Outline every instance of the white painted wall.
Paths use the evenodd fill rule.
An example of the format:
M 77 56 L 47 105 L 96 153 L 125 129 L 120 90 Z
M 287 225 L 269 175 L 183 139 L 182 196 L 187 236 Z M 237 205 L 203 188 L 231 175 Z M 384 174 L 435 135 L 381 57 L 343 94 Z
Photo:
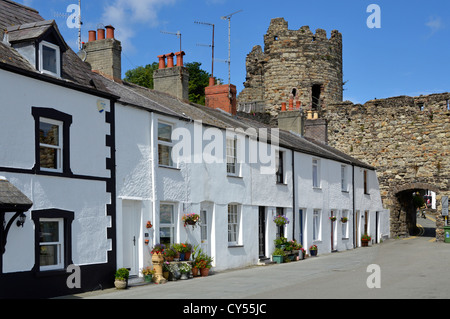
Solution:
M 348 211 L 349 226 L 348 238 L 342 238 L 342 224 L 338 221 L 334 223 L 335 231 L 334 248 L 340 251 L 353 248 L 353 204 L 352 165 L 347 166 L 348 193 L 341 190 L 341 162 L 320 158 L 321 187 L 316 189 L 312 187 L 312 164 L 313 156 L 296 152 L 294 156 L 295 176 L 292 176 L 292 150 L 281 148 L 284 153 L 285 185 L 277 184 L 275 174 L 261 174 L 260 164 L 242 163 L 238 177 L 227 176 L 225 162 L 217 163 L 197 163 L 177 161 L 174 168 L 159 167 L 158 162 L 158 144 L 157 137 L 158 121 L 172 124 L 174 129 L 184 129 L 185 136 L 190 136 L 192 142 L 207 133 L 212 133 L 211 128 L 198 126 L 193 122 L 189 122 L 127 106 L 117 105 L 117 158 L 118 222 L 120 219 L 120 199 L 134 199 L 145 203 L 143 210 L 143 225 L 148 217 L 154 225 L 151 235 L 150 247 L 142 247 L 142 267 L 146 266 L 150 259 L 149 250 L 159 239 L 159 208 L 162 202 L 174 204 L 177 223 L 175 242 L 189 242 L 194 245 L 201 245 L 200 228 L 183 227 L 181 218 L 184 213 L 200 213 L 202 207 L 207 207 L 211 215 L 211 227 L 210 250 L 216 271 L 256 264 L 259 258 L 258 237 L 258 222 L 259 206 L 266 207 L 266 254 L 269 258 L 273 251 L 277 228 L 272 221 L 278 207 L 284 208 L 286 215 L 291 222 L 285 229 L 285 234 L 288 239 L 299 239 L 300 227 L 298 211 L 304 209 L 304 248 L 317 243 L 320 253 L 331 253 L 331 223 L 329 218 L 332 209 L 340 220 L 343 211 Z M 375 172 L 371 172 L 371 198 L 365 199 L 360 193 L 359 175 L 355 176 L 357 191 L 355 201 L 359 209 L 367 209 L 373 212 L 382 211 L 381 201 Z M 231 203 L 239 204 L 241 209 L 240 220 L 240 238 L 238 247 L 228 247 L 228 205 Z M 322 213 L 321 239 L 317 241 L 312 240 L 313 209 L 320 209 Z M 192 143 L 191 156 L 198 150 L 206 150 L 210 142 L 206 141 L 198 148 Z M 246 137 L 244 144 L 246 150 L 251 150 L 256 142 Z M 118 260 L 120 264 L 120 221 L 117 229 L 119 245 Z M 294 179 L 295 181 L 295 208 L 292 210 L 293 202 Z M 224 157 L 226 153 L 225 137 L 222 137 Z
M 105 144 L 105 136 L 110 133 L 109 125 L 105 121 L 105 113 L 98 112 L 97 105 L 98 100 L 106 102 L 106 112 L 110 108 L 109 102 L 94 96 L 0 70 L 1 95 L 2 103 L 0 134 L 0 144 L 6 152 L 0 152 L 0 167 L 23 169 L 32 169 L 35 163 L 35 123 L 31 112 L 33 107 L 51 108 L 72 115 L 73 121 L 70 131 L 71 170 L 76 175 L 108 178 L 110 173 L 106 168 L 106 158 L 110 156 L 109 148 Z M 83 179 L 72 179 L 63 177 L 10 173 L 3 172 L 3 175 L 33 201 L 34 205 L 27 214 L 27 220 L 23 229 L 13 225 L 9 233 L 4 260 L 4 273 L 28 271 L 34 266 L 34 227 L 30 211 L 55 208 L 75 212 L 75 217 L 72 230 L 73 260 L 76 265 L 86 265 L 107 262 L 107 251 L 111 249 L 111 243 L 107 238 L 107 228 L 111 223 L 106 211 L 106 205 L 111 203 L 110 195 L 106 191 L 106 182 Z M 8 214 L 7 219 L 11 218 L 13 214 Z

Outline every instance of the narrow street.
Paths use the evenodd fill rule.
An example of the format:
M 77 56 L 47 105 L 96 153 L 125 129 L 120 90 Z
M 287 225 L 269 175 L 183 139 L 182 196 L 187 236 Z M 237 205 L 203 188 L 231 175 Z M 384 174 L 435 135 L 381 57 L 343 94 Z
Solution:
M 447 299 L 450 295 L 450 278 L 447 273 L 450 262 L 450 244 L 434 242 L 430 237 L 423 236 L 405 239 L 389 240 L 374 246 L 324 255 L 300 261 L 277 265 L 261 266 L 238 270 L 217 273 L 205 278 L 198 278 L 185 281 L 170 282 L 163 285 L 150 285 L 134 287 L 124 291 L 119 291 L 114 289 L 80 295 L 71 298 L 98 299 L 178 299 L 195 302 L 201 300 L 225 299 L 236 300 L 249 299 L 253 300 L 276 299 L 438 299 Z M 373 272 L 367 268 L 371 265 L 379 266 L 380 288 L 368 288 L 368 282 Z M 430 227 L 422 223 L 425 230 Z

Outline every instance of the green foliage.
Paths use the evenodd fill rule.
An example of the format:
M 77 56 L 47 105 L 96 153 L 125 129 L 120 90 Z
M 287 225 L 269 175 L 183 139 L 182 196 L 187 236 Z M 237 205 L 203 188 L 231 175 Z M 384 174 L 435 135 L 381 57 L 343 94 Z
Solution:
M 210 74 L 200 68 L 201 63 L 197 62 L 193 62 L 184 64 L 189 73 L 189 101 L 198 104 L 205 105 L 205 89 L 209 84 Z M 141 66 L 126 72 L 124 81 L 136 84 L 150 89 L 154 89 L 153 72 L 159 68 L 159 63 L 155 62 L 144 67 Z
M 129 277 L 129 270 L 125 268 L 121 268 L 117 270 L 115 275 L 115 279 L 124 281 L 128 279 Z

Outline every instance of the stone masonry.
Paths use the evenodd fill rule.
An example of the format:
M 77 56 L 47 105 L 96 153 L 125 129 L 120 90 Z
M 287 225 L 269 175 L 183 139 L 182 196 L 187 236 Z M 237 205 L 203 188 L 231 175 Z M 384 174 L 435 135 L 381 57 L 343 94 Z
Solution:
M 343 102 L 342 36 L 337 30 L 331 31 L 331 38 L 327 38 L 326 30 L 318 29 L 315 34 L 311 32 L 308 26 L 304 26 L 297 30 L 289 30 L 287 22 L 282 18 L 276 18 L 271 21 L 268 31 L 264 38 L 265 47 L 263 52 L 261 46 L 255 46 L 246 59 L 247 76 L 243 91 L 239 95 L 238 104 L 260 102 L 264 103 L 266 111 L 276 116 L 281 107 L 281 103 L 293 98 L 295 102 L 300 101 L 303 107 L 318 109 L 323 105 L 335 102 Z
M 408 236 L 408 232 L 415 220 L 413 216 L 409 216 L 402 205 L 402 193 L 422 190 L 430 190 L 437 193 L 437 212 L 440 217 L 439 209 L 442 196 L 449 196 L 450 176 L 450 93 L 443 93 L 417 97 L 402 96 L 379 100 L 371 100 L 363 105 L 346 102 L 327 105 L 323 112 L 322 116 L 328 120 L 328 136 L 330 145 L 350 155 L 360 159 L 377 168 L 381 193 L 385 207 L 391 209 L 391 236 Z M 437 238 L 443 241 L 443 221 L 441 216 L 438 220 Z

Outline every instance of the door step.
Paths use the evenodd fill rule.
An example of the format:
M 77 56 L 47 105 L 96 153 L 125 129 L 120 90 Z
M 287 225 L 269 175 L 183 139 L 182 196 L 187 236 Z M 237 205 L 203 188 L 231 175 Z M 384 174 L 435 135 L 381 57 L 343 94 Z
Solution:
M 268 265 L 276 263 L 270 260 L 272 259 L 268 258 L 260 258 L 258 261 L 258 265 L 259 265 L 263 266 Z

